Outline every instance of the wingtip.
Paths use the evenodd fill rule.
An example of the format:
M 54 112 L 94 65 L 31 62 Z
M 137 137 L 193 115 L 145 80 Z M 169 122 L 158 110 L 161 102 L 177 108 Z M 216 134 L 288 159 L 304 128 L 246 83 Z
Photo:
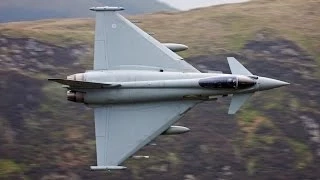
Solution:
M 102 7 L 91 7 L 90 10 L 93 11 L 119 11 L 126 10 L 122 7 L 117 7 L 106 6 Z
M 227 61 L 230 63 L 231 62 L 237 62 L 241 63 L 234 57 L 227 57 Z
M 124 170 L 128 168 L 124 166 L 123 166 L 91 166 L 90 169 L 93 170 Z
M 229 115 L 233 115 L 237 112 L 235 111 L 230 111 L 229 109 L 228 114 Z

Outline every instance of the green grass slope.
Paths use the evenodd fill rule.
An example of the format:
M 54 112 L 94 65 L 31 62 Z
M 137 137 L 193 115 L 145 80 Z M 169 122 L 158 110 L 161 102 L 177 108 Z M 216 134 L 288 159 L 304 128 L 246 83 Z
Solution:
M 187 44 L 192 48 L 184 56 L 204 54 L 209 54 L 215 52 L 239 50 L 244 45 L 247 40 L 253 39 L 257 31 L 265 29 L 269 29 L 276 36 L 280 36 L 293 41 L 316 57 L 319 57 L 319 49 L 320 35 L 318 28 L 320 25 L 319 1 L 307 0 L 308 1 L 288 0 L 283 1 L 279 0 L 270 1 L 266 0 L 254 0 L 248 3 L 225 5 L 209 8 L 203 8 L 181 13 L 170 13 L 156 14 L 140 17 L 133 17 L 144 22 L 140 25 L 145 29 L 156 33 L 156 37 L 163 41 L 175 41 Z M 50 20 L 34 22 L 20 23 L 15 23 L 1 26 L 1 32 L 14 33 L 31 36 L 45 40 L 54 40 L 66 42 L 80 40 L 92 43 L 93 25 L 93 20 L 87 19 L 68 19 L 66 20 Z

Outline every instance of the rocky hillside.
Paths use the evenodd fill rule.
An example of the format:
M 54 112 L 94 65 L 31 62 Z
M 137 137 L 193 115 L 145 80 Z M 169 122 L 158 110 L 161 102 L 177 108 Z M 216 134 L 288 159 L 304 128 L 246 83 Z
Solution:
M 108 173 L 89 171 L 89 166 L 95 164 L 94 128 L 92 111 L 84 106 L 66 101 L 66 93 L 59 85 L 47 82 L 47 77 L 61 77 L 92 68 L 92 55 L 93 21 L 85 19 L 57 21 L 53 20 L 0 25 L 0 57 L 1 73 L 0 91 L 1 95 L 0 108 L 0 179 L 171 179 L 319 179 L 320 153 L 320 97 L 319 60 L 320 34 L 318 28 L 320 3 L 311 0 L 302 2 L 294 0 L 268 1 L 260 0 L 249 3 L 215 7 L 174 14 L 158 14 L 133 18 L 142 20 L 142 26 L 148 31 L 155 32 L 157 38 L 163 41 L 181 42 L 189 45 L 190 51 L 182 54 L 186 60 L 203 71 L 210 70 L 222 70 L 225 74 L 229 72 L 226 60 L 226 56 L 236 56 L 252 73 L 291 82 L 290 86 L 262 93 L 256 93 L 239 113 L 233 116 L 227 116 L 229 97 L 213 102 L 207 102 L 199 105 L 188 113 L 179 123 L 190 128 L 191 132 L 182 136 L 164 136 L 156 139 L 157 146 L 147 146 L 136 154 L 151 155 L 151 159 L 141 160 L 130 159 L 123 164 L 130 168 L 125 171 Z M 298 16 L 292 16 L 292 12 L 299 12 Z

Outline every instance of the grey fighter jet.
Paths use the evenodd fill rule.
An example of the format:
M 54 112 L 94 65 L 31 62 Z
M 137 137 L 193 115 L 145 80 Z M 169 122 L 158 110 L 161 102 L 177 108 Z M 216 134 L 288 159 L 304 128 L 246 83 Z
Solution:
M 224 96 L 233 95 L 228 114 L 234 114 L 241 106 L 254 92 L 266 90 L 288 85 L 288 83 L 274 79 L 253 75 L 233 57 L 229 57 L 228 61 L 232 74 L 212 73 L 202 73 L 186 62 L 173 51 L 186 50 L 186 46 L 179 44 L 162 44 L 118 13 L 124 8 L 118 7 L 94 7 L 90 9 L 96 12 L 96 19 L 93 70 L 68 76 L 66 79 L 48 79 L 64 85 L 68 89 L 67 100 L 84 104 L 94 109 L 97 162 L 97 166 L 91 166 L 92 170 L 126 169 L 120 164 L 161 134 L 179 134 L 189 131 L 187 127 L 171 126 L 176 122 L 189 110 L 197 104 L 204 101 L 211 100 Z

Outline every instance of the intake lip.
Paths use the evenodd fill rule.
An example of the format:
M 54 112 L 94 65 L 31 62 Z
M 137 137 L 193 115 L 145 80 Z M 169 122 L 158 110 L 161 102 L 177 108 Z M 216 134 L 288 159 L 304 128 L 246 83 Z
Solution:
M 81 81 L 85 81 L 85 78 L 84 73 L 77 73 L 79 74 L 75 74 L 68 76 L 67 75 L 67 80 Z

